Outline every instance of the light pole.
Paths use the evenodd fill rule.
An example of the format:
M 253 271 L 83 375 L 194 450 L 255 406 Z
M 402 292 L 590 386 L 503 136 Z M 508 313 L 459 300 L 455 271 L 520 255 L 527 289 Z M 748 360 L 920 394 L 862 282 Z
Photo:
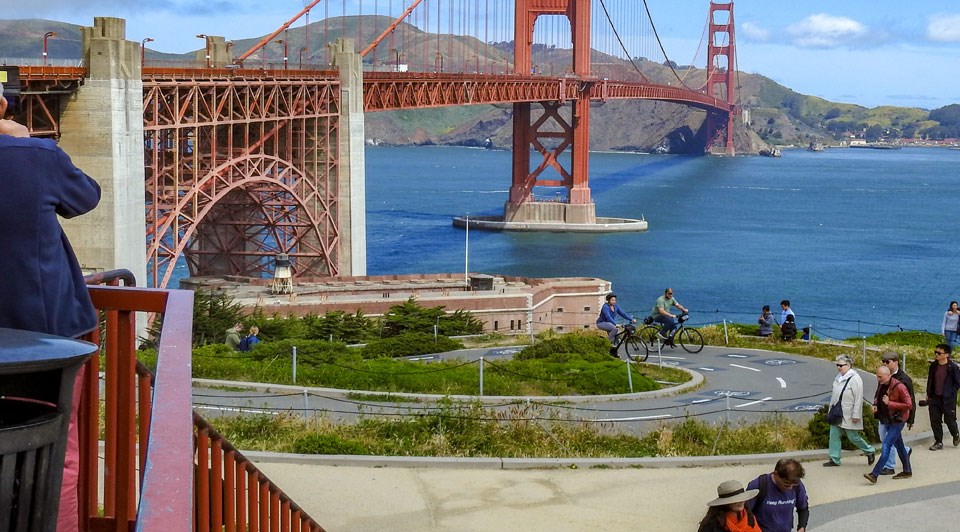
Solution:
M 229 62 L 232 63 L 233 61 L 231 50 L 234 46 L 236 44 L 232 41 L 228 41 L 227 43 L 226 41 L 226 52 Z
M 43 36 L 42 61 L 43 66 L 46 66 L 47 62 L 48 51 L 48 39 L 51 37 L 56 37 L 58 34 L 52 31 L 47 31 Z
M 141 40 L 141 66 L 143 66 L 145 61 L 145 47 L 146 43 L 155 41 L 153 40 L 155 39 L 148 37 L 145 38 Z
M 436 63 L 435 68 L 441 73 L 443 73 L 444 69 L 444 65 L 443 60 L 444 62 L 443 54 L 437 51 L 436 56 Z
M 390 48 L 390 50 L 389 51 L 395 55 L 395 72 L 399 72 L 400 68 L 400 52 L 398 49 L 394 48 Z
M 303 68 L 303 56 L 304 52 L 308 49 L 305 47 L 301 47 L 299 51 L 299 69 L 302 70 Z
M 196 37 L 200 38 L 205 40 L 205 57 L 206 67 L 209 68 L 211 67 L 210 42 L 210 37 L 204 34 L 197 34 Z
M 288 66 L 288 42 L 284 39 L 280 39 L 273 42 L 283 45 L 284 52 L 283 53 L 283 58 L 284 70 L 287 70 Z

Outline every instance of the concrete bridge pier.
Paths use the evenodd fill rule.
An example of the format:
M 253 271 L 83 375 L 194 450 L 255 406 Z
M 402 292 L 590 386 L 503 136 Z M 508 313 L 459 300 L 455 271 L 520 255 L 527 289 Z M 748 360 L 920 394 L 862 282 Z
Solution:
M 100 205 L 89 214 L 70 220 L 64 220 L 63 225 L 84 270 L 90 272 L 117 269 L 127 269 L 134 273 L 140 285 L 146 285 L 144 156 L 143 99 L 139 43 L 125 40 L 125 20 L 116 18 L 96 17 L 92 28 L 83 28 L 82 43 L 82 58 L 88 69 L 88 77 L 76 92 L 67 97 L 63 107 L 60 144 L 76 165 L 97 181 L 103 190 Z
M 339 275 L 356 276 L 366 276 L 365 177 L 365 133 L 363 107 L 363 74 L 360 54 L 356 53 L 353 39 L 339 38 L 332 46 L 333 65 L 339 70 L 341 83 L 339 161 L 339 186 L 337 219 L 340 230 Z

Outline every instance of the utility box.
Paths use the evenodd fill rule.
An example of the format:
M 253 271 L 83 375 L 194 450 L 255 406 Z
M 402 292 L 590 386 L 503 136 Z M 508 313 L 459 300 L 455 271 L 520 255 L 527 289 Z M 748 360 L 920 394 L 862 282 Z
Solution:
M 0 468 L 4 480 L 0 486 L 0 530 L 23 530 L 51 532 L 56 531 L 68 428 L 71 413 L 75 377 L 84 363 L 98 348 L 94 344 L 55 336 L 26 331 L 0 328 Z
M 493 276 L 482 274 L 478 274 L 470 277 L 470 284 L 471 290 L 478 291 L 489 290 L 493 290 L 493 283 L 494 279 Z

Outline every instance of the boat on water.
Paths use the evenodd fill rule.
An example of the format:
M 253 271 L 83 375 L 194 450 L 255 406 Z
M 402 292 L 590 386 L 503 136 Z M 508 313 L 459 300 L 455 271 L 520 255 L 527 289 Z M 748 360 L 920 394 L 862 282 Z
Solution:
M 762 149 L 757 153 L 761 156 L 768 157 L 781 157 L 781 152 L 779 148 L 775 147 L 768 148 Z
M 817 141 L 811 141 L 808 147 L 808 151 L 819 152 L 824 150 L 824 145 L 821 143 Z
M 889 150 L 897 150 L 902 148 L 898 145 L 889 144 L 871 143 L 869 144 L 852 144 L 848 147 L 853 148 L 866 149 Z

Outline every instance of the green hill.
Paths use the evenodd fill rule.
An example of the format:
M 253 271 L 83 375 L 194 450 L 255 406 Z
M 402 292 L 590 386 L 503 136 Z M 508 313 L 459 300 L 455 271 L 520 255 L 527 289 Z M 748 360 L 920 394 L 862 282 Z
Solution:
M 870 108 L 800 94 L 761 75 L 740 73 L 738 77 L 740 105 L 744 112 L 736 127 L 735 136 L 738 153 L 754 153 L 769 144 L 806 146 L 809 142 L 838 143 L 854 136 L 871 140 L 894 140 L 901 137 L 924 137 L 937 138 L 960 136 L 960 124 L 954 124 L 954 105 L 935 110 L 886 106 Z M 640 151 L 667 150 L 677 153 L 698 153 L 702 144 L 704 111 L 665 102 L 613 100 L 595 104 L 591 110 L 591 149 Z M 367 138 L 375 142 L 400 145 L 425 144 L 483 145 L 488 137 L 498 147 L 512 146 L 511 106 L 483 106 L 372 113 L 366 115 Z M 484 43 L 472 37 L 430 34 L 411 26 L 400 25 L 389 52 L 383 48 L 363 59 L 367 69 L 391 64 L 402 51 L 439 50 L 447 72 L 469 71 L 473 61 L 496 71 L 512 71 L 512 42 Z M 44 20 L 0 20 L 0 57 L 13 64 L 40 60 L 44 32 L 53 31 L 59 34 L 48 41 L 49 61 L 80 61 L 80 26 Z M 633 63 L 594 51 L 592 58 L 600 77 L 641 80 L 634 63 L 647 80 L 678 85 L 680 77 L 687 86 L 698 88 L 706 77 L 703 69 L 685 68 L 676 72 L 664 65 L 637 57 Z M 372 41 L 378 28 L 387 27 L 388 17 L 339 17 L 287 30 L 285 37 L 290 51 L 306 47 L 307 32 L 330 43 L 343 34 L 354 35 L 362 27 L 364 40 Z M 535 45 L 532 59 L 536 73 L 562 75 L 572 62 L 571 50 Z M 316 37 L 308 56 L 302 57 L 305 64 L 326 65 L 327 49 L 316 44 Z M 170 54 L 148 49 L 147 60 L 192 61 L 196 54 Z M 234 55 L 241 55 L 263 37 L 234 40 Z M 247 62 L 262 61 L 260 54 L 277 55 L 277 49 L 254 53 Z M 291 60 L 301 60 L 298 54 L 290 52 Z

